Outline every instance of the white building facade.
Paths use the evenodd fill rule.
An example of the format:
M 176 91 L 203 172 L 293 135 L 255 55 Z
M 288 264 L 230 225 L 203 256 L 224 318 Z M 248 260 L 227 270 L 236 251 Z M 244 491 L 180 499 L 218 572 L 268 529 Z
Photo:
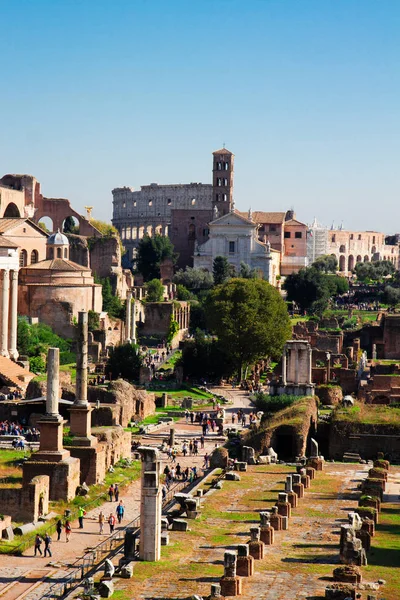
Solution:
M 273 285 L 276 285 L 276 278 L 279 273 L 280 252 L 271 250 L 269 243 L 265 244 L 258 240 L 257 225 L 251 218 L 251 213 L 248 214 L 250 218 L 246 218 L 234 210 L 229 213 L 209 223 L 209 239 L 203 244 L 195 248 L 194 257 L 194 267 L 205 269 L 212 272 L 214 259 L 218 256 L 225 256 L 229 263 L 234 266 L 237 273 L 239 274 L 241 263 L 245 263 L 253 269 L 257 270 L 264 279 Z

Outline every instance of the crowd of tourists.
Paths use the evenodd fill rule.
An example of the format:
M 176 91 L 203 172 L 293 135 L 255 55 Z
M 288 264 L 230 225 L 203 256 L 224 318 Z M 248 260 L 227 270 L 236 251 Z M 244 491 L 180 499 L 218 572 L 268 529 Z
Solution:
M 34 427 L 29 427 L 17 421 L 5 420 L 0 422 L 0 435 L 9 435 L 23 437 L 27 442 L 35 441 L 39 441 L 40 437 L 40 433 L 38 429 Z M 15 448 L 14 443 L 18 443 L 18 440 L 14 440 L 13 445 Z

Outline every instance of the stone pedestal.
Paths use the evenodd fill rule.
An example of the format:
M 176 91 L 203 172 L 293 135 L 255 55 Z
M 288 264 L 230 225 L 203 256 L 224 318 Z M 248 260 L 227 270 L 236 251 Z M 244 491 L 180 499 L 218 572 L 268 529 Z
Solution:
M 264 558 L 264 543 L 260 539 L 260 527 L 251 527 L 250 530 L 251 538 L 248 544 L 249 549 L 249 553 L 255 560 L 259 560 Z
M 315 477 L 315 469 L 311 466 L 307 466 L 306 471 L 307 476 L 309 476 L 311 482 Z
M 282 517 L 286 517 L 290 518 L 291 514 L 291 506 L 288 500 L 288 494 L 284 493 L 279 493 L 278 498 L 277 506 L 278 510 L 278 514 L 282 516 Z
M 98 444 L 97 438 L 91 435 L 91 416 L 92 408 L 89 404 L 85 405 L 80 405 L 76 404 L 69 409 L 70 415 L 70 435 L 74 437 L 73 443 L 77 446 L 92 447 Z
M 254 558 L 249 553 L 249 548 L 248 544 L 242 544 L 238 546 L 237 567 L 237 576 L 249 577 L 254 574 Z
M 373 520 L 365 518 L 362 522 L 361 530 L 366 531 L 370 534 L 371 538 L 372 537 L 375 535 L 375 524 Z
M 310 477 L 308 475 L 305 475 L 301 476 L 301 483 L 303 484 L 304 488 L 304 489 L 308 489 L 310 486 Z
M 287 493 L 288 499 L 288 501 L 292 509 L 296 508 L 298 504 L 298 498 L 297 494 L 293 491 Z
M 312 467 L 316 471 L 322 471 L 323 469 L 324 461 L 322 458 L 318 457 L 312 457 L 308 459 L 307 464 L 308 467 Z
M 242 582 L 241 578 L 237 576 L 236 570 L 237 566 L 237 554 L 231 551 L 226 551 L 224 555 L 224 576 L 220 579 L 221 592 L 222 596 L 236 596 L 241 595 L 242 591 Z
M 278 509 L 277 506 L 273 506 L 275 507 L 272 507 L 272 513 L 270 519 L 271 526 L 272 526 L 275 531 L 279 531 L 282 530 L 282 516 L 278 513 Z
M 304 496 L 304 487 L 302 483 L 301 482 L 301 475 L 297 474 L 294 474 L 292 478 L 293 480 L 293 490 L 297 495 L 299 499 L 303 498 Z
M 274 542 L 274 528 L 270 525 L 267 526 L 261 525 L 260 530 L 260 540 L 266 545 L 272 545 Z

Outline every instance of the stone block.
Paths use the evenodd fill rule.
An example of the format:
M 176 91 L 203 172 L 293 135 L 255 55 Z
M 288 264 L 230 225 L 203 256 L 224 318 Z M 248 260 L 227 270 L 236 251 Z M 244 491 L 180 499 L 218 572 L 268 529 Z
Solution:
M 14 539 L 14 533 L 11 525 L 8 525 L 2 532 L 2 539 L 4 539 L 8 541 L 13 541 Z
M 272 545 L 274 542 L 274 528 L 271 526 L 262 526 L 261 524 L 260 531 L 260 540 L 266 545 Z
M 301 483 L 293 483 L 293 491 L 297 496 L 300 499 L 304 497 L 304 485 Z
M 341 566 L 334 569 L 333 574 L 334 580 L 346 583 L 356 584 L 361 583 L 362 577 L 360 568 L 354 565 L 344 565 L 346 566 Z
M 225 476 L 225 479 L 231 481 L 240 481 L 241 479 L 239 474 L 235 472 L 227 472 Z
M 269 456 L 260 455 L 258 458 L 258 463 L 261 464 L 271 464 L 271 457 Z
M 279 531 L 282 530 L 282 516 L 278 514 L 272 514 L 270 520 L 271 525 L 275 531 Z
M 308 489 L 310 486 L 310 477 L 307 475 L 305 475 L 301 477 L 301 483 L 303 484 L 304 488 L 304 489 Z
M 314 468 L 317 471 L 322 471 L 323 469 L 324 461 L 322 458 L 312 457 L 310 458 L 309 458 L 307 462 L 307 466 Z
M 312 481 L 315 477 L 315 469 L 311 466 L 307 466 L 306 470 L 306 474 L 310 477 L 310 481 Z
M 289 503 L 290 502 L 277 502 L 278 512 L 279 515 L 283 517 L 288 517 L 288 519 L 291 515 L 291 507 Z
M 361 530 L 366 531 L 370 534 L 372 538 L 375 534 L 375 524 L 373 520 L 367 518 L 363 518 L 362 523 Z
M 221 592 L 222 596 L 237 596 L 242 594 L 242 581 L 240 577 L 236 576 L 234 577 L 224 577 L 220 580 Z
M 98 590 L 99 593 L 102 598 L 107 598 L 111 597 L 114 592 L 114 585 L 112 579 L 108 580 L 103 580 L 99 583 Z
M 234 468 L 236 471 L 240 471 L 244 472 L 247 471 L 247 463 L 242 461 L 237 461 L 239 462 L 234 463 Z
M 264 558 L 264 543 L 260 541 L 250 541 L 248 545 L 249 545 L 249 554 L 256 560 L 260 560 Z
M 247 555 L 249 556 L 238 556 L 237 561 L 237 566 L 236 568 L 238 576 L 249 577 L 254 574 L 254 560 L 253 556 Z
M 119 573 L 122 578 L 132 578 L 133 576 L 133 565 L 129 563 L 130 564 L 127 564 L 123 565 Z
M 354 585 L 348 584 L 339 583 L 337 584 L 332 584 L 328 585 L 325 589 L 325 600 L 356 600 L 356 589 Z
M 283 516 L 282 519 L 282 529 L 283 531 L 288 530 L 289 526 L 289 520 L 287 516 Z
M 298 503 L 298 498 L 297 494 L 293 491 L 294 492 L 289 492 L 287 493 L 288 497 L 288 501 L 292 509 L 296 508 Z
M 162 546 L 166 546 L 169 545 L 169 533 L 166 531 L 162 531 L 161 534 L 161 544 Z
M 172 522 L 172 530 L 175 531 L 186 531 L 189 529 L 187 521 L 186 521 L 183 519 L 174 519 Z

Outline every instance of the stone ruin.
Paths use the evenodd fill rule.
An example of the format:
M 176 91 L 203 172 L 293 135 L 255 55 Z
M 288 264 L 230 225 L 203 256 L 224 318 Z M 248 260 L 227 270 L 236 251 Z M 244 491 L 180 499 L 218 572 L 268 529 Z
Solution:
M 220 581 L 220 585 L 221 591 L 222 596 L 236 596 L 241 595 L 242 591 L 242 582 L 241 578 L 237 574 L 237 554 L 232 551 L 226 551 L 224 554 L 224 574 Z
M 307 465 L 313 468 L 317 471 L 323 470 L 324 460 L 323 456 L 319 455 L 318 443 L 315 439 L 311 438 L 311 447 L 310 456 L 307 461 Z
M 237 576 L 249 577 L 254 574 L 254 559 L 252 555 L 250 555 L 249 544 L 241 544 L 237 546 L 238 550 L 237 563 Z
M 140 560 L 149 561 L 156 561 L 160 560 L 161 552 L 161 533 L 162 499 L 160 480 L 161 470 L 161 458 L 158 450 L 150 447 L 140 446 L 139 451 L 142 457 L 141 488 L 140 523 L 140 537 L 139 554 Z

